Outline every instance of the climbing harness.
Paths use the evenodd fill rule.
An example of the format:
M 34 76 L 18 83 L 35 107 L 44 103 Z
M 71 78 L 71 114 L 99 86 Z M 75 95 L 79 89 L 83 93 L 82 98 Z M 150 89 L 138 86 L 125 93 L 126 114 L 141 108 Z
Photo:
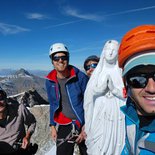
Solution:
M 77 138 L 79 134 L 77 133 L 79 133 L 75 126 L 76 125 L 72 123 L 72 129 L 70 133 L 64 138 L 57 139 L 58 145 L 57 143 L 57 147 L 61 146 L 62 144 L 66 142 L 71 143 L 77 143 L 75 141 Z

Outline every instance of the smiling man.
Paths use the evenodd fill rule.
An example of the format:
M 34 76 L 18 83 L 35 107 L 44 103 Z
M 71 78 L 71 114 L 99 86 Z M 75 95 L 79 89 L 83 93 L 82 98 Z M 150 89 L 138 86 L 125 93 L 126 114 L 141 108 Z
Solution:
M 73 155 L 74 145 L 76 141 L 78 143 L 81 155 L 86 155 L 86 147 L 84 141 L 84 132 L 83 128 L 84 122 L 84 113 L 83 104 L 84 92 L 88 81 L 88 77 L 82 72 L 74 66 L 69 65 L 69 53 L 68 49 L 64 44 L 60 43 L 56 43 L 51 45 L 49 53 L 50 58 L 54 67 L 54 69 L 47 76 L 46 85 L 48 98 L 50 105 L 50 117 L 51 135 L 52 139 L 57 142 L 57 155 Z M 56 130 L 56 125 L 58 126 L 58 130 Z
M 123 76 L 127 91 L 128 98 L 127 101 L 126 106 L 122 107 L 122 110 L 126 116 L 126 143 L 122 154 L 129 155 L 144 155 L 142 154 L 151 155 L 155 155 L 155 25 L 143 25 L 135 28 L 126 33 L 121 42 L 119 50 L 119 58 L 118 56 L 120 66 L 123 70 Z

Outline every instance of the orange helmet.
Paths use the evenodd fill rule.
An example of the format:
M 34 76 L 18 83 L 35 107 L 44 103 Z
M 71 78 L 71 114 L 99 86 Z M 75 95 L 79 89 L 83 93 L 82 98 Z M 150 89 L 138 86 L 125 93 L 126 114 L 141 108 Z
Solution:
M 134 55 L 141 52 L 145 53 L 145 51 L 152 50 L 154 50 L 155 48 L 155 25 L 142 25 L 135 28 L 134 28 L 125 34 L 122 40 L 119 48 L 118 57 L 119 66 L 122 68 L 124 68 L 124 66 L 127 60 L 128 60 Z

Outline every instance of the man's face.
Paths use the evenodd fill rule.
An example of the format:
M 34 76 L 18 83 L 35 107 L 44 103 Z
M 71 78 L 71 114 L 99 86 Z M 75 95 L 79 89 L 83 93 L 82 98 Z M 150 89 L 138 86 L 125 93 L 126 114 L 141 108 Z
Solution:
M 130 97 L 131 95 L 131 97 L 135 102 L 137 109 L 137 111 L 139 115 L 155 115 L 155 66 L 151 65 L 149 66 L 144 66 L 140 68 L 136 68 L 136 70 L 133 70 L 130 74 L 133 76 L 129 76 L 132 81 L 132 83 L 129 83 L 129 88 L 131 91 Z M 138 88 L 135 88 L 136 87 Z
M 86 64 L 86 74 L 90 77 L 92 74 L 94 70 L 97 66 L 98 62 L 91 60 Z
M 6 101 L 4 100 L 0 100 L 0 113 L 3 113 L 5 111 L 6 105 Z
M 54 67 L 58 72 L 62 72 L 65 71 L 68 65 L 68 58 L 65 53 L 59 52 L 60 53 L 56 53 L 53 58 L 52 62 L 54 66 Z

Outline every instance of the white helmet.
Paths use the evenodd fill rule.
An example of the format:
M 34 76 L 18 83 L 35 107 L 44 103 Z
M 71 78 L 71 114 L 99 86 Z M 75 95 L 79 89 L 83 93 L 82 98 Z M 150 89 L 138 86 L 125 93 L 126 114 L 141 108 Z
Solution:
M 62 43 L 56 43 L 52 45 L 51 44 L 49 52 L 49 56 L 53 55 L 54 53 L 61 52 L 65 52 L 69 54 L 69 52 L 66 46 Z

